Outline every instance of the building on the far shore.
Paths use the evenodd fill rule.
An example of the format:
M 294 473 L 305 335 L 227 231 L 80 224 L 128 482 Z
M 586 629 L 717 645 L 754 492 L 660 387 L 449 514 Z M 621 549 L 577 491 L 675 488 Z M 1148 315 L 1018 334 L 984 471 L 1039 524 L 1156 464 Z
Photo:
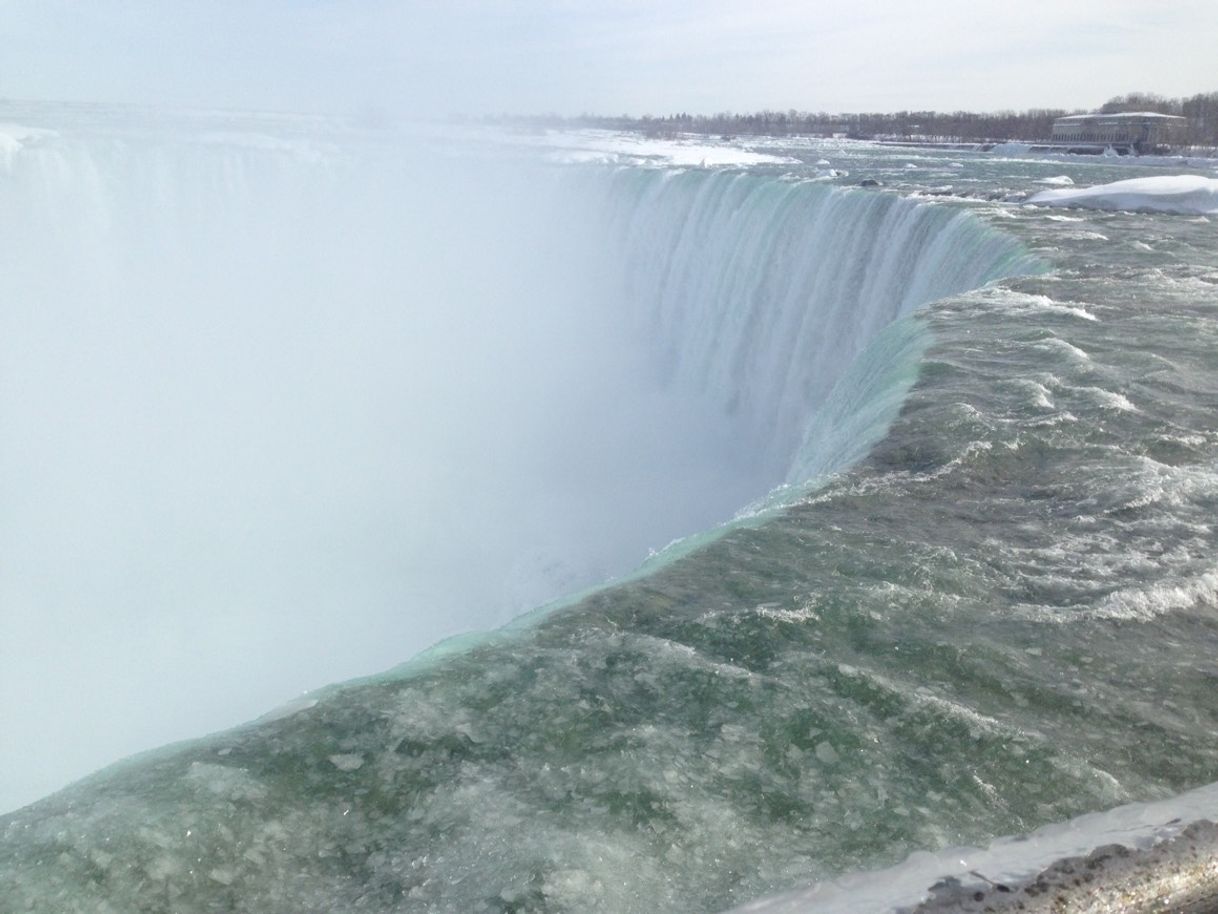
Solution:
M 1163 150 L 1179 143 L 1187 121 L 1184 117 L 1148 112 L 1128 112 L 1130 113 L 1073 115 L 1057 118 L 1054 123 L 1051 138 L 1054 145 L 1066 146 L 1078 152 L 1099 152 L 1110 147 L 1120 154 L 1144 154 Z

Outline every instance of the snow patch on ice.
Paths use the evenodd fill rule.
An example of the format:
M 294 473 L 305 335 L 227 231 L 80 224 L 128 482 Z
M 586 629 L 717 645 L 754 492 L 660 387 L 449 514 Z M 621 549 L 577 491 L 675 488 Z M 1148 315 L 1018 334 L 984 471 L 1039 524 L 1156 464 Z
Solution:
M 1218 214 L 1218 179 L 1192 175 L 1172 175 L 1131 179 L 1083 188 L 1069 188 L 1041 191 L 1029 198 L 1027 203 L 1032 205 L 1078 207 L 1096 209 L 1172 213 L 1194 215 Z
M 1087 614 L 1089 618 L 1134 621 L 1149 621 L 1159 616 L 1201 605 L 1218 606 L 1218 573 L 1210 571 L 1193 578 L 1171 582 L 1163 582 L 1142 588 L 1122 588 L 1111 593 Z
M 599 130 L 551 131 L 542 136 L 514 137 L 515 141 L 530 145 L 549 147 L 548 158 L 553 161 L 569 164 L 596 162 L 698 167 L 720 167 L 777 164 L 799 164 L 799 160 L 790 157 L 750 151 L 730 144 L 709 142 L 704 138 L 655 139 L 633 134 Z

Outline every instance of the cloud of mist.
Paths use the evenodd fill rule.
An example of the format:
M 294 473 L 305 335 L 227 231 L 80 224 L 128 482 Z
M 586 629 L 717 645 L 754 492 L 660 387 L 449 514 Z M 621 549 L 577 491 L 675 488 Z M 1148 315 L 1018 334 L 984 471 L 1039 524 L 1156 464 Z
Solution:
M 732 440 L 715 407 L 662 389 L 614 275 L 595 213 L 554 182 L 554 169 L 475 156 L 413 140 L 307 138 L 240 120 L 166 128 L 156 117 L 138 125 L 73 127 L 20 151 L 0 180 L 0 378 L 0 623 L 0 809 L 27 801 L 124 754 L 248 720 L 304 690 L 391 667 L 445 636 L 495 626 L 547 599 L 629 570 L 670 540 L 722 520 L 770 483 Z

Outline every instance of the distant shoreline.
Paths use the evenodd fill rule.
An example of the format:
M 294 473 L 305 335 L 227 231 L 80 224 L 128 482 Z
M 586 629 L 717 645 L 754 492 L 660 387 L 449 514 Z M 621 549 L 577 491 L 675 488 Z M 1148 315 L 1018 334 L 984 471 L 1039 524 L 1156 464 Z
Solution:
M 974 112 L 903 111 L 887 113 L 837 113 L 765 110 L 751 113 L 722 112 L 708 115 L 682 112 L 662 116 L 642 115 L 498 115 L 464 120 L 480 123 L 554 129 L 588 128 L 638 132 L 650 137 L 674 139 L 687 134 L 732 138 L 753 136 L 851 139 L 907 145 L 965 149 L 987 144 L 1019 143 L 1065 151 L 1061 144 L 1051 143 L 1053 122 L 1060 117 L 1088 112 L 1081 110 L 1039 108 L 1022 111 Z M 1151 111 L 1183 117 L 1186 122 L 1179 142 L 1172 145 L 1171 154 L 1209 158 L 1218 157 L 1218 90 L 1175 100 L 1140 92 L 1112 98 L 1096 110 L 1101 113 Z M 1076 144 L 1080 154 L 1103 154 L 1103 147 L 1095 144 Z

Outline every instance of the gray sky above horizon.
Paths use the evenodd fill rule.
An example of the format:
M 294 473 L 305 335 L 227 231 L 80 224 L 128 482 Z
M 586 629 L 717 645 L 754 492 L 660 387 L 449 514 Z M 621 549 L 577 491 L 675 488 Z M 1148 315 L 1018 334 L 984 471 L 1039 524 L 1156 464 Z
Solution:
M 0 0 L 0 97 L 328 112 L 382 110 L 392 113 L 648 113 L 740 111 L 766 108 L 837 111 L 923 109 L 1088 108 L 1130 90 L 1179 96 L 1218 89 L 1218 2 L 1201 0 L 926 0 L 918 4 L 888 0 L 778 0 L 749 4 L 734 0 L 602 0 L 596 3 L 573 0 L 243 0 Z

